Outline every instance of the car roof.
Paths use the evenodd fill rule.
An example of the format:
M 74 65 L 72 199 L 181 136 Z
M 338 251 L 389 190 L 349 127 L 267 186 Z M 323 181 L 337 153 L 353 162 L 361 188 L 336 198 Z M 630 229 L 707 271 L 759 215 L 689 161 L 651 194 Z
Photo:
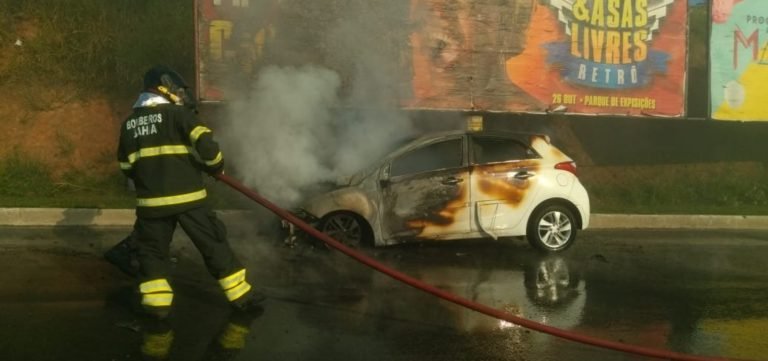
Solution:
M 490 136 L 502 137 L 516 140 L 526 145 L 530 146 L 532 141 L 532 136 L 544 137 L 549 144 L 549 136 L 541 133 L 501 131 L 482 131 L 460 130 L 451 130 L 447 131 L 434 131 L 403 138 L 398 143 L 399 145 L 389 153 L 351 177 L 359 177 L 364 176 L 378 168 L 379 164 L 421 145 L 431 142 L 433 140 L 449 137 L 469 135 Z
M 498 130 L 484 130 L 480 131 L 462 130 L 453 130 L 447 131 L 429 132 L 415 138 L 419 140 L 434 139 L 445 137 L 467 135 L 498 137 L 509 138 L 519 141 L 525 144 L 530 144 L 532 135 L 545 138 L 549 143 L 549 136 L 541 133 L 508 131 Z

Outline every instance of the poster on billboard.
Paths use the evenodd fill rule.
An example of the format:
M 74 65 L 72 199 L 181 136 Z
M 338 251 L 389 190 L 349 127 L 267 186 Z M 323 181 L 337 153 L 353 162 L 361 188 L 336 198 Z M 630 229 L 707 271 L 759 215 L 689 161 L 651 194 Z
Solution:
M 744 121 L 768 121 L 768 109 L 763 101 L 768 95 L 768 15 L 765 0 L 713 0 L 712 9 L 712 25 L 710 51 L 711 75 L 711 115 L 713 119 Z
M 196 42 L 197 88 L 198 98 L 204 102 L 217 102 L 232 98 L 234 92 L 241 92 L 265 63 L 265 49 L 274 36 L 278 0 L 196 0 L 195 4 L 196 22 Z
M 682 116 L 684 112 L 687 31 L 687 2 L 683 0 L 511 0 L 501 1 L 479 0 L 472 1 L 412 0 L 428 11 L 421 11 L 426 26 L 413 36 L 414 97 L 412 103 L 415 107 L 438 108 L 468 107 L 474 109 L 509 111 L 560 111 L 571 113 Z
M 370 0 L 363 2 L 356 0 L 198 0 L 198 87 L 202 100 L 222 100 L 237 91 L 237 84 L 253 78 L 261 67 L 269 64 L 284 65 L 313 63 L 333 69 L 346 84 L 363 75 L 379 79 L 397 79 L 397 104 L 406 109 L 462 110 L 512 112 L 562 112 L 567 113 L 678 117 L 684 115 L 688 5 L 686 0 Z M 339 27 L 349 31 L 349 19 L 361 18 L 372 3 L 386 2 L 387 15 L 379 26 L 387 30 L 367 40 L 346 44 L 337 37 Z M 387 59 L 372 59 L 373 49 L 377 57 L 386 53 Z M 362 62 L 367 62 L 366 72 L 360 71 Z M 377 69 L 386 69 L 386 73 L 372 74 Z M 395 88 L 385 84 L 380 89 Z

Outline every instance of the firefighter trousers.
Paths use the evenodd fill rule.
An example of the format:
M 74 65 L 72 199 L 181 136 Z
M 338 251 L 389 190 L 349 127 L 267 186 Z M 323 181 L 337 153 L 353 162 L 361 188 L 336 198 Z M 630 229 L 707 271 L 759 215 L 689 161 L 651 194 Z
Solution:
M 227 239 L 226 228 L 209 207 L 200 207 L 175 215 L 158 218 L 138 218 L 135 225 L 135 232 L 138 250 L 138 259 L 141 266 L 140 291 L 143 296 L 143 306 L 170 307 L 173 295 L 167 280 L 169 271 L 169 257 L 170 247 L 177 224 L 184 230 L 200 253 L 210 274 L 217 279 L 231 301 L 235 300 L 251 289 L 245 279 L 245 270 L 234 254 Z

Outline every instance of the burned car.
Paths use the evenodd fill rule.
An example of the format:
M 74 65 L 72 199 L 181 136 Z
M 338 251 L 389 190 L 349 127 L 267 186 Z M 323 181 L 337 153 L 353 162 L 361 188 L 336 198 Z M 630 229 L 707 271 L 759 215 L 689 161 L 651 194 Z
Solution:
M 452 131 L 425 135 L 409 142 L 328 192 L 312 197 L 293 213 L 335 239 L 351 246 L 384 246 L 413 241 L 525 237 L 534 248 L 547 252 L 563 251 L 574 243 L 578 231 L 589 225 L 590 206 L 588 194 L 578 179 L 575 162 L 554 146 L 547 135 L 523 133 Z M 293 238 L 301 237 L 294 225 L 284 222 Z

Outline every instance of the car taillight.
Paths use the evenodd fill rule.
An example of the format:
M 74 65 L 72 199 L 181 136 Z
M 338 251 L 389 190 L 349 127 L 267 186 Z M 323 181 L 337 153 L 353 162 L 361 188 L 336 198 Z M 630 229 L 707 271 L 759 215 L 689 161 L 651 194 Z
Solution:
M 578 176 L 576 163 L 574 161 L 570 161 L 568 162 L 562 162 L 555 165 L 555 169 L 565 170 L 566 171 L 570 172 L 576 176 Z

